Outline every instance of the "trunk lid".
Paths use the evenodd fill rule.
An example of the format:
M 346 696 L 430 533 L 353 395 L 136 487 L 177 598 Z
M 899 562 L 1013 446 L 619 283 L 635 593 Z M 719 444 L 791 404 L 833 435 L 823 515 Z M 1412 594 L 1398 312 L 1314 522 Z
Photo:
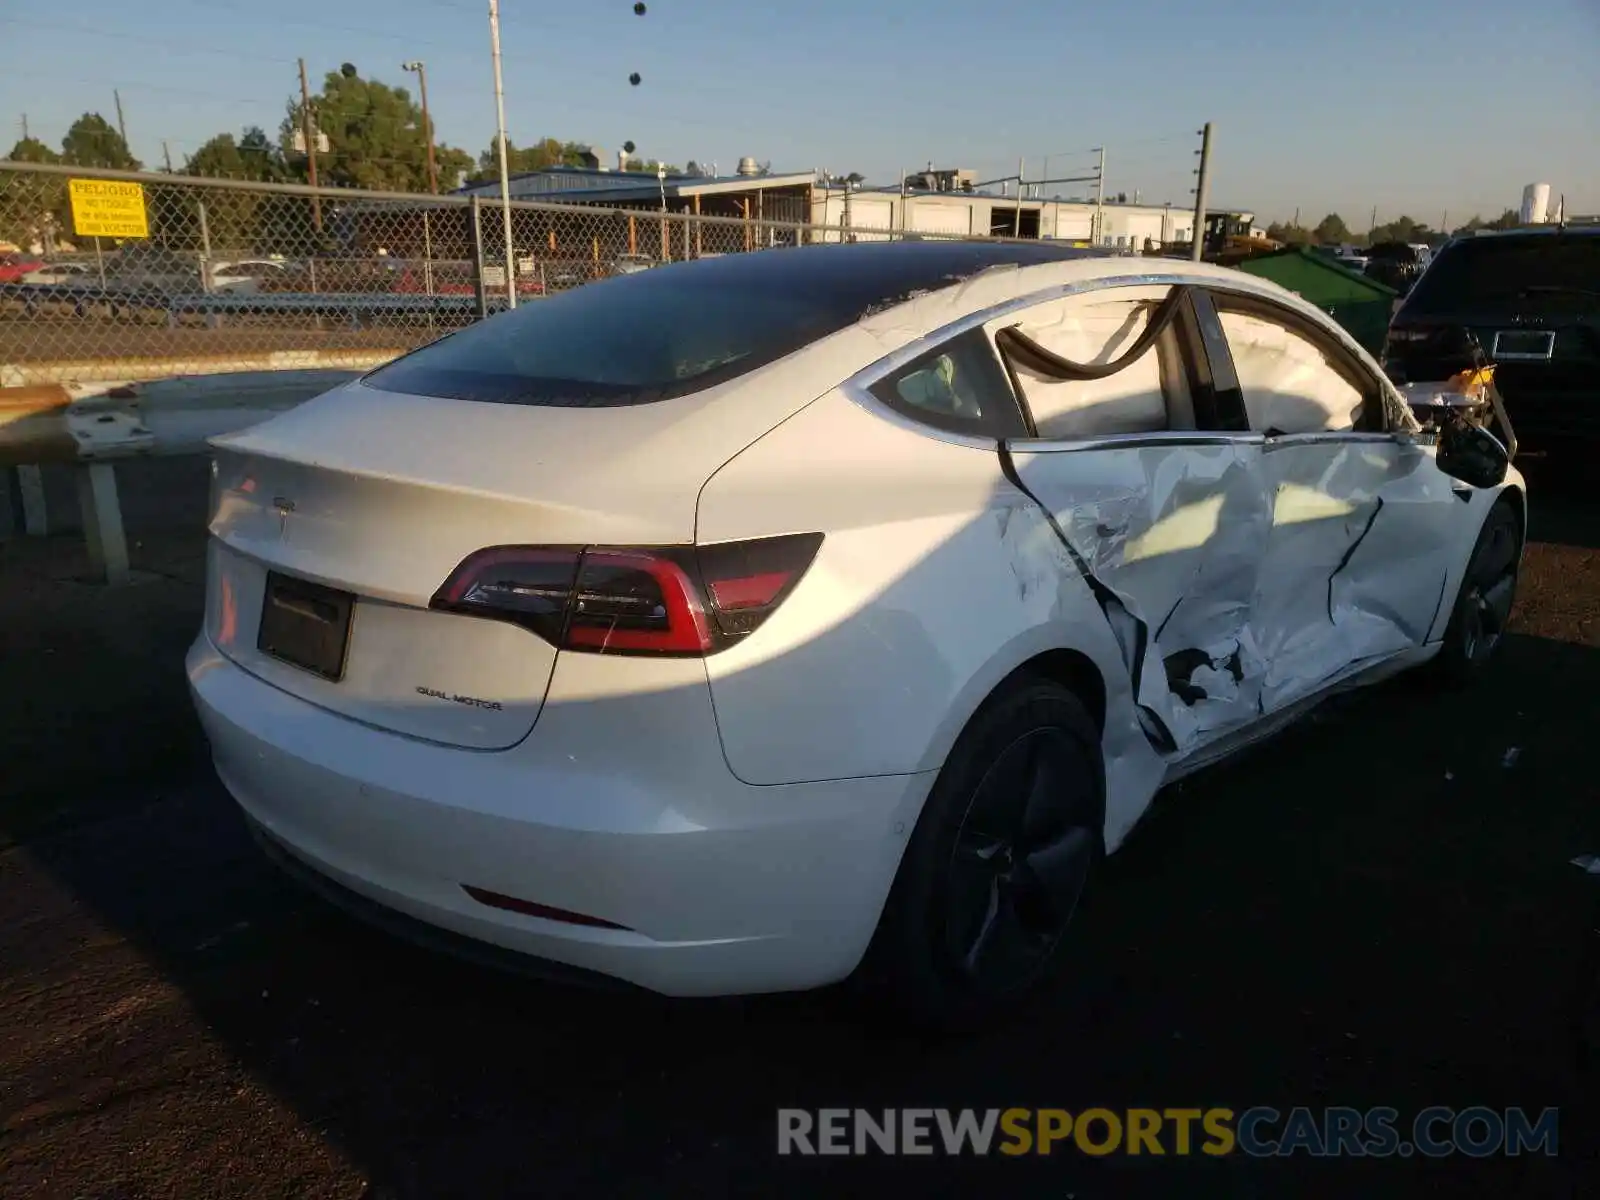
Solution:
M 626 408 L 592 409 L 499 405 L 384 392 L 356 383 L 334 390 L 260 426 L 215 441 L 206 629 L 221 651 L 245 670 L 313 704 L 380 728 L 480 751 L 508 748 L 527 735 L 537 719 L 558 652 L 541 637 L 508 623 L 428 609 L 430 600 L 455 567 L 472 552 L 493 545 L 667 545 L 693 542 L 698 489 L 716 468 L 782 417 L 760 415 L 761 405 L 724 406 L 715 392 Z M 338 678 L 324 677 L 262 648 L 269 573 L 350 594 L 343 666 Z

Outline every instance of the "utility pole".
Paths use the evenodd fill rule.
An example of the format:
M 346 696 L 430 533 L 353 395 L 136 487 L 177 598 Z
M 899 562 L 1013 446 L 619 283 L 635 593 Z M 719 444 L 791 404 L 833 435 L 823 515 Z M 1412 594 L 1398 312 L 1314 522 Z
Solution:
M 437 194 L 438 188 L 434 152 L 434 141 L 429 112 L 426 83 L 425 64 L 419 60 L 413 60 L 402 64 L 402 69 L 417 74 L 419 79 L 420 102 L 423 121 L 423 131 L 426 142 L 426 161 L 430 193 Z
M 507 276 L 506 281 L 508 308 L 515 308 L 517 300 L 516 290 L 515 263 L 509 190 L 508 155 L 505 122 L 498 0 L 489 0 L 489 15 L 494 84 L 497 110 L 497 135 L 505 259 Z
M 1378 209 L 1376 205 L 1372 209 L 1371 219 L 1369 225 L 1369 240 L 1371 233 L 1376 229 Z
M 163 138 L 162 147 L 165 166 L 167 173 L 171 174 L 173 170 L 169 146 L 167 140 Z
M 1103 213 L 1106 153 L 1105 147 L 1100 147 L 1099 152 L 1099 163 L 1095 183 L 1096 187 L 1094 225 L 1092 242 L 1098 246 L 1104 239 L 1104 220 Z
M 1019 158 L 1018 183 L 1017 199 L 1014 211 L 1013 238 L 1020 238 L 1020 223 L 1023 195 L 1025 188 L 1024 180 L 1025 170 L 1025 159 Z
M 25 112 L 21 116 L 21 127 L 23 140 L 26 141 L 30 138 L 28 118 Z
M 1194 226 L 1192 236 L 1191 261 L 1201 261 L 1205 239 L 1205 225 L 1213 131 L 1213 123 L 1207 122 L 1201 131 L 1202 145 L 1199 151 L 1200 163 L 1197 171 L 1198 179 L 1195 194 Z
M 124 119 L 123 108 L 120 99 L 120 92 L 114 89 L 114 98 L 118 122 L 119 133 L 125 146 L 127 145 L 127 137 Z
M 311 187 L 315 189 L 318 185 L 316 130 L 312 115 L 307 77 L 304 59 L 300 58 L 298 62 L 300 87 L 302 98 L 302 132 L 305 143 L 308 162 L 308 176 Z M 322 228 L 322 222 L 319 195 L 314 194 L 312 198 L 315 229 L 320 232 Z

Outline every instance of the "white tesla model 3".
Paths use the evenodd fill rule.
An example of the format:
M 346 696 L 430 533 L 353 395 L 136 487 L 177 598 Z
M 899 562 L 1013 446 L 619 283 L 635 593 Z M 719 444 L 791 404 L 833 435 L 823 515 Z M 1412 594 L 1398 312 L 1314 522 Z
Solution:
M 207 616 L 187 669 L 218 772 L 269 853 L 353 909 L 439 942 L 678 995 L 758 993 L 866 977 L 923 1016 L 977 1019 L 1044 976 L 1098 858 L 1118 845 L 1164 783 L 1273 731 L 1327 695 L 1438 656 L 1454 675 L 1473 675 L 1493 651 L 1510 610 L 1526 522 L 1522 478 L 1502 460 L 1486 476 L 1421 428 L 1368 355 L 1320 311 L 1271 283 L 1199 263 L 1103 257 L 1041 245 L 918 242 L 772 251 L 682 264 L 596 283 L 476 324 L 215 446 Z

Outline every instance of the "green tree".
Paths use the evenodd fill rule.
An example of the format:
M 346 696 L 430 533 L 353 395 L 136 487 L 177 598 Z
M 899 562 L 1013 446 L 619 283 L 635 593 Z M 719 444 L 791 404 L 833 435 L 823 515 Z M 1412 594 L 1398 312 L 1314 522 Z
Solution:
M 290 176 L 281 151 L 258 126 L 244 129 L 238 141 L 230 133 L 218 134 L 201 146 L 184 164 L 184 174 L 265 182 L 282 182 Z
M 507 157 L 508 173 L 515 174 L 541 170 L 559 166 L 580 167 L 584 165 L 587 148 L 578 143 L 546 137 L 528 146 L 520 147 L 507 138 Z M 489 145 L 477 158 L 478 169 L 470 177 L 469 182 L 478 183 L 497 180 L 499 173 L 498 143 L 492 140 Z
M 470 176 L 474 167 L 474 161 L 468 152 L 455 147 L 440 146 L 435 149 L 436 171 L 439 190 L 444 193 L 454 190 L 463 184 Z
M 1486 226 L 1480 216 L 1474 215 L 1469 221 L 1451 231 L 1451 236 L 1464 236 L 1472 234 Z
M 77 166 L 133 170 L 138 170 L 142 165 L 131 153 L 121 134 L 98 113 L 84 113 L 69 129 L 62 143 L 64 161 Z
M 335 186 L 398 191 L 427 191 L 427 143 L 420 109 L 406 89 L 363 78 L 353 70 L 327 73 L 321 92 L 311 100 L 313 130 L 327 136 L 329 149 L 316 155 L 320 182 Z M 303 128 L 300 101 L 291 98 L 278 140 L 297 179 L 309 178 L 307 155 L 293 150 L 294 138 Z M 435 160 L 442 189 L 453 182 L 452 173 L 471 160 L 459 149 L 435 146 Z
M 61 162 L 61 156 L 44 143 L 33 137 L 26 137 L 15 143 L 6 157 L 11 161 L 46 164 L 55 164 Z
M 299 212 L 307 206 L 303 200 L 260 191 L 221 189 L 198 192 L 192 197 L 177 198 L 163 210 L 162 235 L 181 239 L 187 244 L 199 245 L 198 204 L 204 204 L 207 219 L 206 232 L 215 257 L 236 253 L 268 253 L 263 228 L 272 213 L 288 208 Z M 281 151 L 260 127 L 246 127 L 237 140 L 229 133 L 215 135 L 184 161 L 183 174 L 252 182 L 283 182 L 291 176 Z
M 1339 244 L 1353 240 L 1351 232 L 1342 218 L 1336 213 L 1330 213 L 1323 218 L 1313 230 L 1313 236 L 1319 244 Z
M 41 253 L 53 250 L 61 234 L 71 228 L 66 183 L 60 177 L 43 174 L 17 174 L 9 178 L 7 192 L 15 191 L 16 202 L 0 205 L 0 239 L 14 243 L 31 252 Z M 27 137 L 16 142 L 6 156 L 10 161 L 46 164 L 60 163 L 60 155 L 38 139 Z
M 683 173 L 677 166 L 663 163 L 655 159 L 644 159 L 637 157 L 629 157 L 623 168 L 626 172 L 648 174 L 653 176 L 658 174 L 658 169 L 663 168 L 668 175 L 679 175 Z
M 1375 227 L 1369 235 L 1369 242 L 1374 245 L 1384 242 L 1393 241 L 1411 244 L 1428 242 L 1437 235 L 1424 224 L 1418 222 L 1407 216 L 1402 215 L 1394 221 Z
M 1518 210 L 1508 208 L 1497 218 L 1487 223 L 1484 227 L 1493 230 L 1505 230 L 1518 228 L 1522 223 Z
M 1289 245 L 1308 245 L 1316 240 L 1313 231 L 1292 222 L 1270 224 L 1267 229 L 1267 236 L 1276 241 Z

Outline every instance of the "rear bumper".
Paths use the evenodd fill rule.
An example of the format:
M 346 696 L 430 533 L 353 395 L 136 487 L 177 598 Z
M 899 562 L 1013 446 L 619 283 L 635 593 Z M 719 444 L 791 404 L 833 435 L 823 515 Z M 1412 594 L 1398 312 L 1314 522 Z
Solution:
M 932 777 L 926 774 L 755 788 L 735 780 L 721 757 L 702 663 L 674 659 L 661 670 L 679 672 L 684 686 L 614 688 L 607 676 L 618 665 L 598 656 L 562 655 L 540 723 L 523 744 L 501 752 L 460 750 L 387 733 L 319 709 L 240 670 L 202 636 L 188 654 L 190 684 L 220 778 L 277 857 L 363 917 L 399 914 L 399 925 L 446 931 L 440 948 L 460 950 L 460 938 L 614 978 L 669 995 L 718 995 L 799 989 L 832 983 L 851 973 L 866 949 Z M 586 926 L 491 908 L 466 895 L 463 884 L 614 923 L 621 929 Z

